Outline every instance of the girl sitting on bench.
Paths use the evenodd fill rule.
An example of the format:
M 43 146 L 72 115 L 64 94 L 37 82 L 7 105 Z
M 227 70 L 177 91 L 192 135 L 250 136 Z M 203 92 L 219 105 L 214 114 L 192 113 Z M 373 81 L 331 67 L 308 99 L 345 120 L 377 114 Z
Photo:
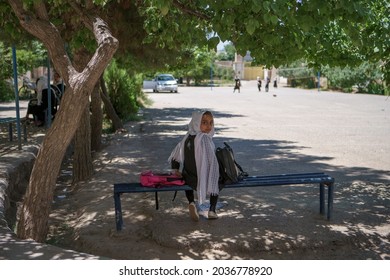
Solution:
M 210 195 L 210 206 L 208 214 L 208 219 L 217 219 L 216 208 L 219 192 L 219 187 L 218 183 L 219 177 L 219 167 L 217 159 L 215 155 L 215 146 L 212 139 L 214 132 L 214 120 L 211 111 L 199 112 L 197 111 L 192 113 L 192 119 L 189 124 L 189 130 L 182 140 L 176 146 L 169 157 L 172 167 L 178 175 L 183 177 L 187 185 L 191 186 L 193 190 L 189 191 L 185 191 L 189 204 L 189 210 L 190 216 L 194 221 L 198 221 L 199 217 L 194 200 L 194 189 L 198 193 L 199 204 L 203 204 L 206 199 L 206 195 Z

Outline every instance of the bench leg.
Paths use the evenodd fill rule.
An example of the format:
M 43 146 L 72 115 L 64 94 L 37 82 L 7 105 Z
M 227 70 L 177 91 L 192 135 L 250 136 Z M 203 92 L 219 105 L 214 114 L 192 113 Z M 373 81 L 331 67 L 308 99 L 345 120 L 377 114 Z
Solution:
M 334 183 L 332 183 L 328 185 L 328 204 L 327 215 L 327 219 L 330 220 L 332 216 L 333 206 L 333 197 L 334 187 Z
M 114 193 L 115 211 L 115 215 L 116 227 L 117 231 L 120 231 L 122 228 L 123 223 L 122 214 L 121 204 L 120 197 L 120 193 Z
M 9 124 L 8 131 L 9 137 L 9 141 L 12 142 L 13 140 L 13 125 L 11 121 Z
M 158 193 L 156 190 L 155 194 L 155 198 L 156 210 L 160 209 L 159 208 Z
M 23 129 L 24 141 L 27 142 L 27 126 L 25 122 L 23 125 Z
M 320 183 L 320 214 L 324 215 L 325 207 L 325 199 L 324 184 L 322 183 Z

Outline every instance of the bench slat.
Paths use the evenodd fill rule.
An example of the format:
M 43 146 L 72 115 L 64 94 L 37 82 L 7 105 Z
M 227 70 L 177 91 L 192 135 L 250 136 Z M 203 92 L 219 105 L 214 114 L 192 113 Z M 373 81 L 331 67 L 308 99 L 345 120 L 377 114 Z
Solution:
M 191 186 L 186 185 L 178 186 L 168 186 L 153 188 L 155 187 L 144 187 L 139 183 L 121 183 L 117 184 L 114 184 L 114 193 L 131 193 L 146 192 L 150 192 L 171 191 L 177 191 L 188 190 L 192 190 Z
M 298 173 L 296 174 L 287 174 L 269 175 L 253 176 L 249 176 L 244 178 L 245 181 L 252 180 L 274 179 L 281 179 L 300 178 L 317 178 L 330 177 L 324 173 Z

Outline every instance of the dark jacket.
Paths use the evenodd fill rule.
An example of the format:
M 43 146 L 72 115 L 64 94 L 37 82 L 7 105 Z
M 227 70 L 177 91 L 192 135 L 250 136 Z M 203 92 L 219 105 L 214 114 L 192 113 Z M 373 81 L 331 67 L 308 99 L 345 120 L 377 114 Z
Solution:
M 184 149 L 184 162 L 183 166 L 182 175 L 187 185 L 191 186 L 195 191 L 197 188 L 197 173 L 195 157 L 195 149 L 194 140 L 196 136 L 197 135 L 189 135 L 186 140 L 185 142 Z M 171 165 L 172 169 L 180 169 L 180 163 L 174 160 L 172 160 Z

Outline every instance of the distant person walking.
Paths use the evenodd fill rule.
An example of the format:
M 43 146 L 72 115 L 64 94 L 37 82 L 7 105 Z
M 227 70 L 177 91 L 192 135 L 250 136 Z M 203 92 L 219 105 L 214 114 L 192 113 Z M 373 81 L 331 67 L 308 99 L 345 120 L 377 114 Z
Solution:
M 241 85 L 240 80 L 237 75 L 235 78 L 235 84 L 233 92 L 234 93 L 237 89 L 240 94 L 240 87 Z
M 268 92 L 269 90 L 270 79 L 268 76 L 266 80 L 265 91 Z
M 258 75 L 257 77 L 257 85 L 259 93 L 261 90 L 262 82 L 260 77 Z

